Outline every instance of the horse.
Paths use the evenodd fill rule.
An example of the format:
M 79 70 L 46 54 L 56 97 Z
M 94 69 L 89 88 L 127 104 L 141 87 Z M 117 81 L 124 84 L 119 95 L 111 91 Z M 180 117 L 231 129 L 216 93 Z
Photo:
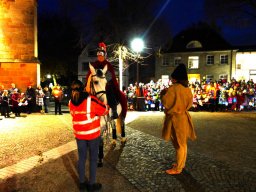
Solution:
M 121 134 L 121 143 L 123 146 L 126 142 L 125 131 L 125 119 L 127 112 L 127 100 L 125 95 L 120 89 L 120 98 L 121 100 L 117 107 L 118 118 L 115 120 L 110 118 L 112 113 L 112 112 L 111 108 L 108 115 L 101 117 L 101 126 L 102 130 L 110 128 L 112 128 L 112 143 L 111 141 L 112 146 L 115 146 L 117 141 L 117 132 Z M 95 69 L 89 62 L 89 66 L 91 73 L 91 74 L 88 80 L 88 82 L 90 85 L 90 93 L 94 95 L 105 104 L 107 104 L 106 87 L 107 82 L 105 74 L 106 74 L 107 70 L 107 65 L 105 65 L 103 69 Z

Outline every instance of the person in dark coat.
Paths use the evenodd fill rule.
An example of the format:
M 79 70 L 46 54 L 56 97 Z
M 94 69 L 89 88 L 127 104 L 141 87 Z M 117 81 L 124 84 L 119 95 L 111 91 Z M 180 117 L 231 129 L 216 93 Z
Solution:
M 27 113 L 29 114 L 33 112 L 34 112 L 36 105 L 36 92 L 34 88 L 33 89 L 31 84 L 29 85 L 28 85 L 27 89 L 25 95 L 26 93 L 27 102 L 28 100 L 27 111 L 28 109 Z
M 59 112 L 59 115 L 62 115 L 61 104 L 61 102 L 63 98 L 63 93 L 62 88 L 58 85 L 54 87 L 52 91 L 52 95 L 54 96 L 55 108 L 55 114 L 56 116 Z
M 10 117 L 9 112 L 10 111 L 9 108 L 9 98 L 8 91 L 6 90 L 4 90 L 2 96 L 1 104 L 2 108 L 1 109 L 1 113 L 2 113 L 4 117 L 8 118 Z
M 44 112 L 47 113 L 49 112 L 49 108 L 50 98 L 50 92 L 48 87 L 45 87 L 43 91 L 44 91 L 44 95 L 43 99 L 44 105 Z

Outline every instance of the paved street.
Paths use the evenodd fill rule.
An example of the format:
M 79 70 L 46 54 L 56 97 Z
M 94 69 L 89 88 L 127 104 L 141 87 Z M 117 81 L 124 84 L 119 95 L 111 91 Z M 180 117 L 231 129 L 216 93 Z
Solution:
M 256 191 L 256 155 L 255 151 L 256 145 L 255 141 L 256 135 L 256 112 L 228 113 L 191 112 L 196 129 L 198 138 L 195 142 L 189 142 L 188 151 L 188 157 L 185 169 L 181 175 L 171 176 L 164 173 L 174 160 L 175 152 L 171 144 L 164 142 L 161 138 L 161 128 L 163 116 L 163 112 L 128 112 L 126 131 L 128 140 L 123 148 L 119 143 L 114 149 L 106 145 L 105 152 L 104 167 L 98 169 L 97 178 L 103 185 L 103 191 L 135 191 L 188 191 L 217 191 L 249 191 Z M 1 134 L 0 149 L 1 154 L 0 185 L 0 191 L 6 192 L 17 191 L 29 191 L 33 192 L 46 191 L 78 191 L 77 186 L 76 160 L 77 161 L 76 147 L 70 127 L 71 119 L 68 113 L 55 116 L 52 111 L 49 115 L 31 114 L 25 118 L 5 119 L 0 121 Z M 9 143 L 15 143 L 10 135 L 17 136 L 15 145 Z M 14 150 L 3 150 L 11 146 Z M 41 139 L 37 140 L 40 134 Z

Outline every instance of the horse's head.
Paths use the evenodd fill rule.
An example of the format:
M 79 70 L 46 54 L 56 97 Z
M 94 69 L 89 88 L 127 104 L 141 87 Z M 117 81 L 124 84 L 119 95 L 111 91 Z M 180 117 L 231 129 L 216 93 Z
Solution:
M 106 86 L 107 82 L 105 74 L 106 74 L 107 70 L 107 65 L 105 65 L 103 69 L 95 69 L 89 62 L 89 66 L 91 73 L 91 81 L 92 85 L 91 88 L 92 88 L 94 93 L 99 99 L 104 100 L 101 97 L 106 94 Z

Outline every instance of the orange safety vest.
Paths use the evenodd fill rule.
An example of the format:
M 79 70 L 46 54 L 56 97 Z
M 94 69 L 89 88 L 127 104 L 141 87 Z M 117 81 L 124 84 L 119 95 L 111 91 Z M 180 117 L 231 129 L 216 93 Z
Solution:
M 73 129 L 75 137 L 79 139 L 86 140 L 91 140 L 96 138 L 100 136 L 100 117 L 98 116 L 105 115 L 108 111 L 107 106 L 92 96 L 88 96 L 88 98 L 83 101 L 79 106 L 75 106 L 70 100 L 69 104 L 70 112 L 73 118 L 72 122 L 73 124 Z

